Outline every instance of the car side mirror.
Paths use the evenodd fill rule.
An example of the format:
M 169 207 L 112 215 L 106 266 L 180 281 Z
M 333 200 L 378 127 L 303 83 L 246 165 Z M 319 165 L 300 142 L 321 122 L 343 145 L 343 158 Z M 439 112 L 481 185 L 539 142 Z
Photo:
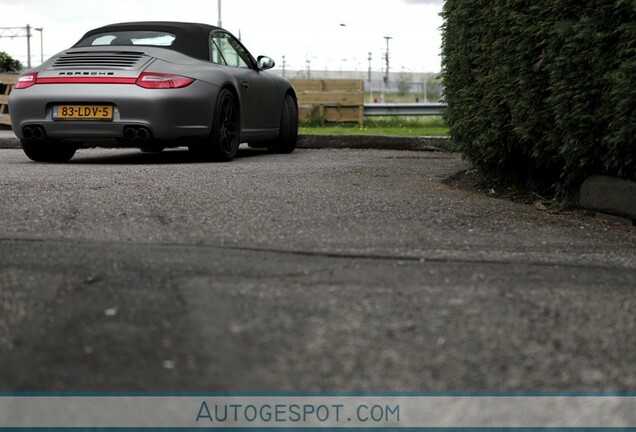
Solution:
M 259 69 L 264 71 L 272 68 L 276 65 L 275 64 L 274 60 L 269 57 L 265 56 L 259 56 L 257 61 Z

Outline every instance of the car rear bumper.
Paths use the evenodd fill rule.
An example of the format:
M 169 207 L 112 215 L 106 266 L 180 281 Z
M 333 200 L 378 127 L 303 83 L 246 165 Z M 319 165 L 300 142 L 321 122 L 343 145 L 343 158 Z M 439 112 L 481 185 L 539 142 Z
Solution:
M 41 126 L 48 137 L 60 139 L 126 139 L 125 132 L 127 127 L 145 127 L 150 131 L 153 139 L 166 140 L 205 136 L 210 133 L 214 106 L 219 87 L 201 81 L 196 81 L 187 87 L 176 89 L 145 89 L 133 84 L 41 84 L 25 89 L 14 90 L 10 95 L 9 105 L 13 129 L 18 138 L 24 139 L 24 127 Z M 53 107 L 60 104 L 95 104 L 110 105 L 114 107 L 112 121 L 94 120 L 53 120 Z

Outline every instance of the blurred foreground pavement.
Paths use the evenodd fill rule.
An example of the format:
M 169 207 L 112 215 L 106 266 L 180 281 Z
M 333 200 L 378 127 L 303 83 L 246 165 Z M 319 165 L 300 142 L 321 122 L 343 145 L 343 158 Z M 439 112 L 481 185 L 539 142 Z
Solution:
M 148 155 L 134 150 L 83 150 L 69 164 L 33 164 L 18 150 L 2 150 L 0 156 L 0 390 L 326 390 L 427 391 L 636 390 L 636 316 L 633 312 L 636 281 L 636 229 L 609 224 L 574 213 L 557 215 L 522 205 L 446 186 L 443 180 L 469 166 L 457 155 L 448 153 L 364 150 L 300 150 L 290 155 L 274 155 L 246 149 L 230 164 L 191 163 L 183 149 Z

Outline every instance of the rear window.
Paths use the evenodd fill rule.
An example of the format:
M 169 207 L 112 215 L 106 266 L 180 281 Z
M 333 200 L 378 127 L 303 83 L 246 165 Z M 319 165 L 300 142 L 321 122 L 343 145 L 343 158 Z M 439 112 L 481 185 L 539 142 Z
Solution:
M 159 31 L 115 31 L 96 34 L 82 40 L 75 45 L 77 47 L 102 46 L 122 46 L 139 45 L 148 46 L 171 47 L 176 39 L 175 35 L 171 33 Z

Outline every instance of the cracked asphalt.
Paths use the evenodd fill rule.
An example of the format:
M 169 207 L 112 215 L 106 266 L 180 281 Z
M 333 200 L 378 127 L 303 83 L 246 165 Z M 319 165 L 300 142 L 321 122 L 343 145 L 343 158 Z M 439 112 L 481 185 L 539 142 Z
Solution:
M 238 159 L 228 164 L 191 163 L 185 150 L 146 154 L 133 150 L 83 150 L 68 164 L 38 164 L 29 161 L 19 150 L 0 150 L 0 390 L 176 390 L 180 391 L 281 390 L 465 391 L 636 390 L 636 321 L 634 291 L 636 284 L 636 229 L 605 222 L 578 213 L 556 214 L 446 185 L 444 180 L 470 166 L 457 155 L 443 152 L 333 149 L 299 150 L 290 155 L 273 155 L 243 148 Z

